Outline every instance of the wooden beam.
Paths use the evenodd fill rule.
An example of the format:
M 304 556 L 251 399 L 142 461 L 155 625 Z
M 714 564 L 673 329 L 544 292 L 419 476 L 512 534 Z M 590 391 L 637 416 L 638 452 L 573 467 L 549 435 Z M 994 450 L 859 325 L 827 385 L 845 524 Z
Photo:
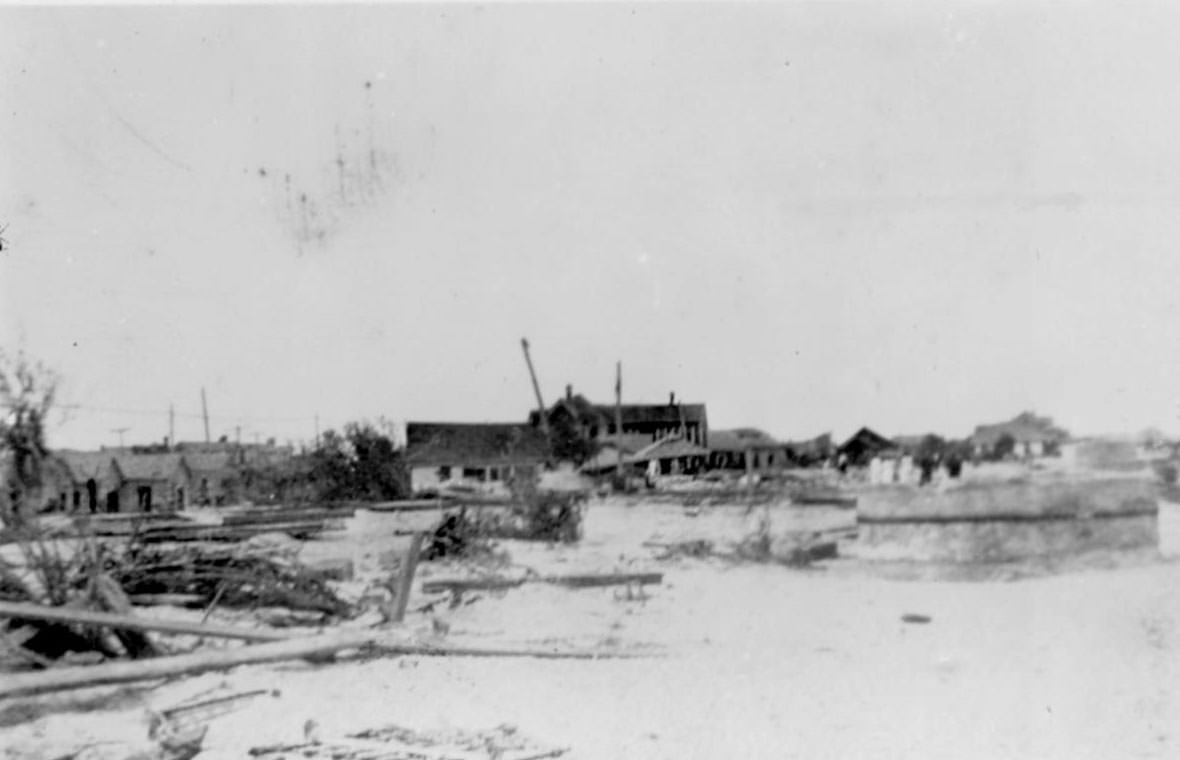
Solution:
M 250 641 L 271 642 L 290 640 L 291 636 L 281 632 L 201 624 L 175 620 L 152 620 L 129 615 L 35 604 L 0 601 L 0 619 L 4 617 L 31 620 L 41 620 L 60 623 L 102 627 L 121 630 L 152 631 L 177 634 L 185 634 L 216 638 L 230 638 Z
M 416 570 L 421 552 L 425 534 L 420 532 L 414 535 L 401 565 L 397 582 L 395 605 L 392 622 L 399 623 L 403 621 L 408 603 Z
M 487 649 L 456 647 L 440 647 L 382 638 L 380 634 L 371 631 L 354 631 L 247 646 L 136 661 L 119 662 L 80 667 L 68 667 L 34 673 L 10 674 L 0 684 L 0 699 L 74 689 L 86 688 L 222 670 L 246 664 L 258 664 L 295 659 L 320 659 L 348 649 L 367 649 L 389 654 L 427 656 L 516 657 L 584 660 L 649 658 L 654 655 L 591 651 L 560 651 L 533 649 Z
M 196 652 L 182 655 L 127 662 L 117 662 L 85 667 L 67 667 L 36 673 L 10 674 L 0 684 L 0 698 L 19 696 L 184 675 L 190 675 L 242 665 L 331 655 L 341 650 L 366 646 L 373 642 L 373 632 L 354 632 L 288 640 L 222 650 Z

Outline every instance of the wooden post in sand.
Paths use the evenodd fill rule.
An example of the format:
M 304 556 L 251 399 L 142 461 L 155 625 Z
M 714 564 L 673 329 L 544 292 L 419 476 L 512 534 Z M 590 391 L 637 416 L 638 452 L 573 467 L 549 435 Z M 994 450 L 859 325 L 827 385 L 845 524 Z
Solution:
M 399 623 L 404 620 L 411 590 L 424 539 L 424 533 L 418 532 L 413 535 L 409 548 L 401 564 L 397 581 L 395 605 L 391 622 Z

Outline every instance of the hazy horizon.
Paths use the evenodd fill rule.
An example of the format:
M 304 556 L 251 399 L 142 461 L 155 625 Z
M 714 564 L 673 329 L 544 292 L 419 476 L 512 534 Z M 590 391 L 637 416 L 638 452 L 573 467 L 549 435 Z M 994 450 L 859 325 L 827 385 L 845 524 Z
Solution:
M 1 181 L 0 346 L 49 364 L 64 380 L 48 434 L 53 447 L 98 447 L 163 440 L 174 404 L 177 440 L 203 440 L 200 389 L 207 389 L 212 438 L 304 440 L 353 420 L 523 421 L 536 403 L 518 341 L 527 336 L 547 404 L 572 387 L 597 403 L 612 403 L 616 360 L 623 363 L 625 403 L 707 402 L 710 428 L 759 427 L 782 439 L 848 435 L 865 424 L 889 436 L 930 432 L 956 437 L 1031 410 L 1080 435 L 1176 428 L 1180 367 L 1167 360 L 1178 314 L 1180 163 L 1180 49 L 1171 39 L 1180 11 L 1160 3 L 1118 7 L 1004 4 L 783 3 L 769 4 L 410 5 L 0 8 Z

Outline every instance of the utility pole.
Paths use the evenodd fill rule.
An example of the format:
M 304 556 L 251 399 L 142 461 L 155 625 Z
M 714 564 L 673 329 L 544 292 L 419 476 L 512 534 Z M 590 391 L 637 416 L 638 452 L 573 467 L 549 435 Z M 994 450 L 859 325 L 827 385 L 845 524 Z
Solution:
M 209 421 L 205 388 L 203 386 L 201 390 L 202 407 L 204 424 L 205 440 L 206 444 L 210 443 Z
M 521 338 L 522 347 L 532 383 L 538 407 L 541 427 L 547 441 L 550 436 L 549 424 L 547 417 L 547 411 L 543 401 L 541 392 L 529 352 L 529 344 L 526 338 Z
M 617 458 L 616 475 L 622 485 L 623 470 L 622 429 L 621 394 L 622 388 L 621 361 L 616 364 L 616 380 L 615 393 L 616 397 L 615 414 L 615 426 Z
M 116 433 L 119 437 L 119 448 L 121 451 L 124 447 L 124 433 L 130 428 L 124 427 L 119 428 L 111 429 L 111 432 Z
M 319 429 L 319 418 L 318 411 L 315 415 L 314 440 L 314 444 L 318 449 L 320 436 Z
M 169 414 L 169 451 L 174 450 L 176 446 L 174 427 L 174 405 L 170 403 Z

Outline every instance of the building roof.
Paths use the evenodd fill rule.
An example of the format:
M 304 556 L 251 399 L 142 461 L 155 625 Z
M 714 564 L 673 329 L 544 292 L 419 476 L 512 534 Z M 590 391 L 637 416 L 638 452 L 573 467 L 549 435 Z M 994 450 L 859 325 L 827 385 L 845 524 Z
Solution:
M 410 422 L 406 424 L 407 447 L 406 461 L 412 465 L 477 465 L 535 463 L 545 460 L 548 453 L 548 445 L 543 433 L 530 425 L 513 423 L 458 423 Z
M 862 427 L 838 448 L 839 452 L 844 453 L 855 454 L 866 451 L 883 451 L 897 448 L 897 444 L 892 440 L 885 437 L 866 427 Z
M 713 430 L 709 431 L 708 449 L 715 451 L 737 452 L 749 450 L 783 449 L 787 445 L 778 441 L 764 431 L 753 428 L 738 428 L 725 430 Z
M 970 439 L 974 445 L 993 446 L 1005 434 L 1010 435 L 1016 443 L 1037 442 L 1063 442 L 1069 438 L 1068 432 L 1056 426 L 1050 417 L 1038 417 L 1031 412 L 1025 412 L 1007 422 L 978 426 Z
M 623 424 L 655 423 L 671 425 L 679 425 L 682 415 L 685 423 L 703 423 L 707 417 L 705 404 L 673 404 L 658 405 L 636 404 L 622 404 L 620 409 Z M 615 418 L 615 405 L 596 405 L 597 410 L 611 421 Z
M 705 404 L 680 404 L 671 399 L 668 404 L 622 404 L 619 409 L 624 426 L 645 423 L 656 423 L 664 425 L 679 425 L 682 413 L 685 423 L 704 423 L 707 418 Z M 582 395 L 568 392 L 566 396 L 560 399 L 549 408 L 548 413 L 550 417 L 559 412 L 563 411 L 579 422 L 590 424 L 608 425 L 614 422 L 616 414 L 616 404 L 593 404 Z M 533 410 L 529 415 L 530 424 L 537 424 L 538 418 L 537 411 Z
M 237 459 L 236 455 L 226 451 L 219 452 L 204 452 L 184 453 L 183 458 L 191 471 L 204 473 L 211 472 L 218 472 L 232 469 Z
M 623 434 L 612 434 L 600 436 L 597 440 L 600 446 L 615 449 L 620 449 L 627 454 L 635 453 L 653 443 L 651 434 L 635 433 L 625 433 Z
M 186 466 L 183 455 L 176 453 L 162 453 L 158 454 L 115 454 L 115 463 L 126 480 L 170 480 L 184 475 Z
M 626 459 L 630 462 L 645 462 L 654 460 L 671 459 L 686 456 L 707 456 L 709 451 L 677 436 L 670 436 L 653 443 Z
M 68 450 L 61 450 L 54 453 L 65 464 L 74 480 L 80 483 L 91 479 L 100 480 L 110 472 L 113 466 L 114 458 L 110 452 L 92 452 Z

